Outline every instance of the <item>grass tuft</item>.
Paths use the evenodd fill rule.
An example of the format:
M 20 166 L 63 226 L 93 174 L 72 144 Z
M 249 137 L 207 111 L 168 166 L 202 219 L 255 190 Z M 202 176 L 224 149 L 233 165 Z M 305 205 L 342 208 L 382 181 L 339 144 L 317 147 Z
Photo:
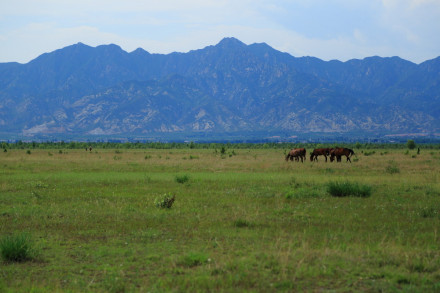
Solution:
M 401 173 L 400 172 L 400 170 L 396 163 L 394 161 L 390 161 L 388 165 L 385 169 L 385 172 L 391 174 Z
M 182 175 L 176 175 L 175 177 L 175 181 L 178 183 L 183 184 L 189 181 L 190 177 L 186 174 Z
M 179 265 L 184 266 L 189 268 L 198 266 L 207 263 L 209 260 L 208 256 L 206 254 L 198 252 L 192 252 L 182 257 L 178 263 Z
M 22 233 L 18 234 L 5 236 L 0 242 L 1 255 L 4 261 L 11 262 L 23 262 L 28 260 L 32 260 L 35 256 L 35 249 L 33 248 L 33 244 L 30 237 L 27 233 Z
M 327 192 L 333 196 L 336 197 L 345 197 L 349 196 L 360 197 L 367 197 L 371 196 L 372 189 L 371 186 L 367 185 L 359 185 L 361 184 L 345 181 L 347 182 L 332 182 L 328 183 L 327 188 Z
M 234 221 L 233 225 L 238 228 L 248 228 L 252 227 L 252 223 L 249 222 L 249 221 L 242 219 L 238 219 Z
M 425 207 L 420 210 L 420 214 L 422 218 L 431 218 L 440 217 L 439 209 L 434 207 Z

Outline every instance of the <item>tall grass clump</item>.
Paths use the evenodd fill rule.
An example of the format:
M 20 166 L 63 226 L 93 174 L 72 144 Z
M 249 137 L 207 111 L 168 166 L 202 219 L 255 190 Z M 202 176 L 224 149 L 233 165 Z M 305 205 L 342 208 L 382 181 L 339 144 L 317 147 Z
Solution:
M 349 196 L 360 197 L 369 197 L 371 194 L 372 190 L 371 186 L 367 185 L 359 185 L 361 184 L 345 181 L 347 182 L 331 182 L 327 184 L 327 192 L 331 195 L 335 197 L 345 197 Z
M 175 180 L 178 184 L 179 183 L 183 184 L 189 181 L 190 177 L 186 174 L 182 175 L 176 175 Z
M 10 235 L 3 237 L 0 242 L 0 246 L 1 256 L 4 261 L 11 262 L 21 262 L 31 260 L 36 256 L 36 252 L 30 237 L 27 233 L 22 233 L 14 235 Z

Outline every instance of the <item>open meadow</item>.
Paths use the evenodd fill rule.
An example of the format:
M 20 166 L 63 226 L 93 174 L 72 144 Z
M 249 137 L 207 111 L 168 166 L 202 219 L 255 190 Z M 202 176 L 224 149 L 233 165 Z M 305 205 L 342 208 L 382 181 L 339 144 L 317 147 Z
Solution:
M 0 235 L 2 247 L 15 238 L 24 238 L 28 248 L 26 258 L 16 261 L 3 257 L 0 261 L 0 292 L 294 292 L 298 291 L 337 292 L 395 292 L 401 290 L 411 292 L 440 292 L 440 149 L 423 149 L 419 155 L 416 150 L 396 149 L 356 150 L 351 162 L 325 162 L 321 156 L 318 162 L 310 162 L 308 149 L 305 163 L 284 160 L 286 149 L 233 149 L 233 145 L 223 153 L 212 149 L 115 149 L 71 150 L 13 149 L 0 153 Z M 333 196 L 329 190 L 330 183 L 348 183 L 367 191 L 361 195 Z M 175 196 L 171 208 L 161 207 L 165 196 Z

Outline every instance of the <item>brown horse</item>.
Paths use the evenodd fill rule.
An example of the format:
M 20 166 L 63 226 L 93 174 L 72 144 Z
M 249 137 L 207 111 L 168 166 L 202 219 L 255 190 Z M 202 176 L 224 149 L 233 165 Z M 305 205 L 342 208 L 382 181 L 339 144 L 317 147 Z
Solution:
M 337 158 L 337 162 L 341 162 L 341 157 L 340 155 L 336 155 L 336 150 L 340 148 L 338 147 L 334 147 L 336 148 L 330 148 L 329 153 L 330 157 L 330 161 L 333 162 L 335 157 Z
M 318 161 L 318 156 L 323 155 L 325 158 L 326 163 L 327 161 L 327 155 L 328 157 L 331 149 L 329 148 L 317 148 L 319 149 L 314 149 L 312 153 L 310 155 L 310 161 L 314 161 L 314 160 Z
M 340 162 L 341 162 L 341 158 L 344 154 L 345 155 L 347 159 L 347 163 L 349 160 L 350 164 L 351 162 L 350 156 L 355 154 L 353 150 L 346 148 L 342 148 L 336 147 L 330 151 L 330 161 L 333 162 L 335 156 L 337 157 L 337 161 Z
M 298 148 L 294 149 L 291 149 L 287 155 L 285 159 L 287 162 L 290 158 L 291 161 L 293 161 L 294 157 L 298 162 L 300 157 L 302 163 L 306 158 L 306 149 L 304 148 Z

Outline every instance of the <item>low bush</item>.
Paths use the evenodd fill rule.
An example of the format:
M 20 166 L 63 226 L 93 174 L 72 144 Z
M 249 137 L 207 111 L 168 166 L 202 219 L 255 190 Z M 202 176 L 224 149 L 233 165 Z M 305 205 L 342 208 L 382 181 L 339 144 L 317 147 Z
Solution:
M 172 206 L 175 200 L 175 195 L 171 195 L 171 193 L 167 193 L 169 194 L 164 194 L 156 198 L 154 203 L 156 207 L 170 209 Z
M 371 186 L 367 185 L 359 185 L 361 184 L 345 181 L 347 182 L 332 182 L 328 183 L 327 188 L 327 192 L 331 195 L 337 197 L 345 197 L 349 196 L 360 197 L 369 197 L 371 194 L 372 190 Z
M 1 255 L 4 261 L 13 262 L 21 262 L 31 260 L 35 257 L 36 253 L 34 247 L 33 249 L 33 244 L 30 237 L 27 233 L 20 233 L 20 234 L 5 236 L 0 242 L 0 247 Z

